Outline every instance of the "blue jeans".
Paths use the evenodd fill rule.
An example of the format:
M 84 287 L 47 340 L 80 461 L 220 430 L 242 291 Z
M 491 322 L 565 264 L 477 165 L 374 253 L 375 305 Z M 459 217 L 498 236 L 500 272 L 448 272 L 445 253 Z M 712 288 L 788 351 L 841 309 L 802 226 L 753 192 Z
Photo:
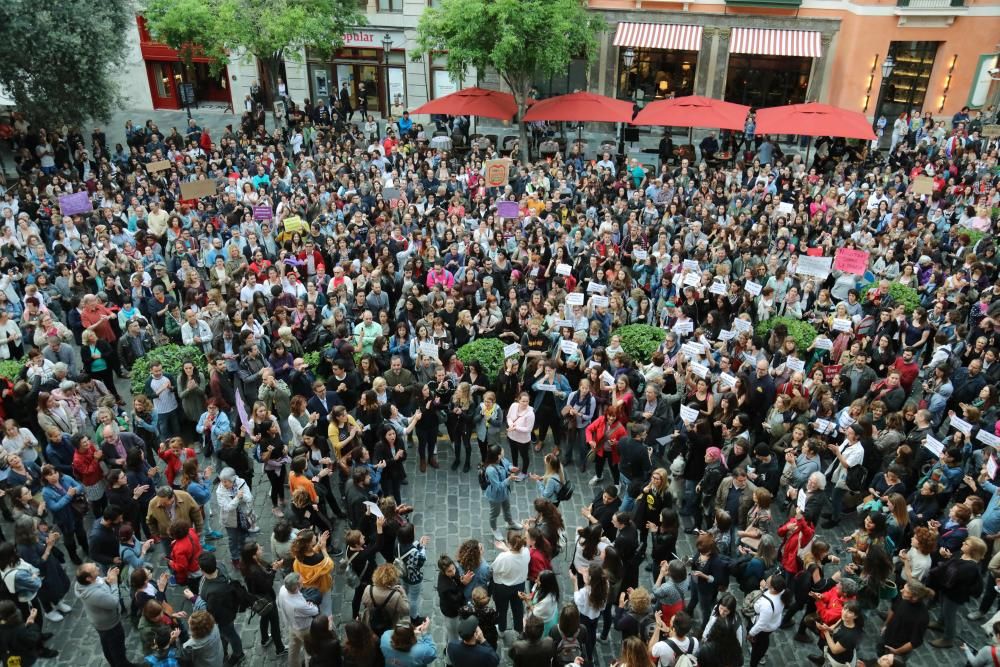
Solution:
M 244 655 L 242 643 L 239 633 L 233 622 L 226 624 L 217 624 L 222 641 L 224 650 L 229 649 L 229 655 L 237 657 Z
M 402 582 L 402 585 L 406 593 L 409 604 L 409 613 L 411 618 L 415 618 L 419 616 L 420 600 L 422 585 L 423 581 L 413 584 Z
M 229 549 L 231 560 L 236 560 L 240 559 L 241 551 L 246 538 L 246 533 L 242 530 L 238 528 L 231 528 L 227 527 L 226 531 L 228 538 Z
M 164 442 L 173 437 L 181 435 L 180 414 L 180 407 L 170 412 L 159 414 L 158 418 L 157 427 L 158 433 L 162 441 Z
M 620 508 L 620 512 L 627 512 L 631 511 L 635 504 L 635 499 L 630 496 L 628 492 L 630 480 L 625 474 L 619 471 L 619 496 L 622 500 Z

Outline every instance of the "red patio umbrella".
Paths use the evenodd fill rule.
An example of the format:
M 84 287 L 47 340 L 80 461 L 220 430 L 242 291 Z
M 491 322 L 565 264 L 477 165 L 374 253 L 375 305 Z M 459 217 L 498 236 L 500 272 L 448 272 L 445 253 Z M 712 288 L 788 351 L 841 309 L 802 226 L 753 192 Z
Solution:
M 750 107 L 701 96 L 685 96 L 677 98 L 655 101 L 646 105 L 636 116 L 631 124 L 647 126 L 663 126 L 701 128 L 714 128 L 734 130 L 743 130 Z
M 868 140 L 876 139 L 871 124 L 862 113 L 848 110 L 820 103 L 807 103 L 760 109 L 757 113 L 755 130 L 756 134 L 775 134 L 817 136 L 827 136 Z
M 472 87 L 432 100 L 410 112 L 414 114 L 437 114 L 454 116 L 465 115 L 498 119 L 510 121 L 517 112 L 517 105 L 512 94 L 498 91 Z
M 526 122 L 541 121 L 568 122 L 629 122 L 632 121 L 633 103 L 591 93 L 580 92 L 550 98 L 536 102 L 521 119 Z

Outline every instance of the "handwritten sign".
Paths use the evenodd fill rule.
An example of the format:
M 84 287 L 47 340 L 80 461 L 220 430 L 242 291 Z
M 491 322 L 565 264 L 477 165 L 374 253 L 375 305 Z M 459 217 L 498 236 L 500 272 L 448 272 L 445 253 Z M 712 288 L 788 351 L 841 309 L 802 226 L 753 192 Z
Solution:
M 607 296 L 596 295 L 591 298 L 592 304 L 596 307 L 607 307 L 609 304 L 609 300 Z
M 734 375 L 727 373 L 722 372 L 719 377 L 721 384 L 725 387 L 732 388 L 736 388 L 737 379 Z
M 1000 438 L 984 429 L 980 429 L 977 434 L 976 439 L 986 445 L 995 448 L 995 449 L 1000 448 Z
M 780 215 L 785 215 L 789 216 L 794 215 L 794 208 L 793 204 L 786 202 L 780 202 L 777 207 L 777 213 Z
M 762 285 L 756 282 L 752 281 L 747 281 L 745 285 L 745 290 L 753 296 L 756 296 L 760 294 L 762 290 Z
M 683 343 L 681 351 L 690 359 L 694 359 L 704 354 L 704 346 L 700 343 L 691 341 L 693 342 Z
M 214 180 L 201 180 L 185 182 L 181 183 L 181 197 L 186 200 L 195 199 L 215 195 L 217 190 L 216 184 Z
M 839 427 L 843 429 L 848 428 L 856 422 L 856 420 L 850 416 L 845 409 L 840 415 L 837 422 Z
M 814 424 L 815 430 L 821 434 L 826 435 L 830 435 L 836 431 L 836 424 L 829 420 L 818 418 Z
M 484 164 L 484 179 L 486 187 L 504 187 L 509 181 L 509 171 L 511 163 L 510 159 L 503 159 L 487 160 Z
M 701 378 L 706 378 L 710 375 L 710 370 L 707 365 L 692 361 L 689 364 L 688 368 L 696 375 Z
M 720 281 L 714 281 L 709 288 L 709 292 L 716 295 L 726 295 L 728 291 L 726 284 Z
M 60 196 L 58 200 L 61 214 L 65 216 L 71 216 L 89 212 L 93 210 L 91 199 L 86 191 L 83 191 Z
M 266 205 L 253 207 L 253 220 L 269 220 L 273 218 L 273 213 L 270 206 Z
M 567 305 L 583 305 L 585 296 L 583 293 L 575 292 L 567 295 L 566 300 Z
M 917 176 L 913 182 L 913 193 L 920 195 L 932 195 L 934 190 L 934 179 L 928 176 Z
M 600 379 L 603 384 L 610 386 L 615 386 L 615 380 L 613 376 L 607 371 L 603 371 L 600 376 Z
M 814 346 L 816 349 L 829 350 L 833 350 L 833 341 L 827 337 L 823 336 L 817 336 L 814 340 Z
M 853 321 L 848 318 L 833 318 L 832 330 L 848 333 L 853 332 Z
M 634 259 L 641 261 L 645 261 L 648 257 L 648 253 L 646 250 L 638 249 L 634 249 L 632 253 Z
M 699 415 L 699 411 L 690 407 L 682 405 L 680 408 L 680 415 L 682 420 L 686 423 L 693 423 L 698 419 Z
M 430 342 L 422 342 L 419 346 L 419 353 L 433 358 L 437 358 L 439 353 L 438 345 Z
M 497 203 L 497 213 L 500 218 L 509 219 L 514 219 L 519 217 L 519 207 L 517 202 L 511 201 L 502 201 Z
M 157 160 L 149 162 L 146 166 L 147 173 L 156 173 L 170 169 L 173 163 L 169 160 Z
M 944 449 L 944 444 L 933 437 L 928 435 L 925 440 L 923 446 L 931 452 L 938 458 L 942 456 Z
M 588 283 L 587 290 L 588 293 L 599 293 L 603 294 L 606 289 L 605 285 L 591 281 Z
M 794 358 L 788 358 L 786 361 L 786 367 L 794 372 L 804 372 L 805 368 L 805 364 L 804 361 Z
M 857 275 L 863 275 L 867 270 L 869 258 L 869 253 L 851 248 L 839 248 L 836 252 L 833 265 L 836 270 Z
M 558 275 L 567 276 L 571 275 L 572 268 L 569 264 L 559 263 L 556 268 L 556 274 Z
M 554 321 L 557 328 L 570 328 L 570 329 L 574 328 L 574 321 L 567 319 L 562 319 Z
M 558 389 L 555 384 L 547 383 L 543 383 L 539 382 L 534 385 L 535 390 L 540 391 L 554 392 Z
M 685 272 L 692 271 L 696 272 L 700 271 L 700 267 L 699 263 L 695 260 L 685 259 L 682 263 L 682 267 Z
M 521 348 L 520 344 L 516 343 L 510 343 L 512 344 L 505 345 L 503 349 L 503 353 L 505 359 L 518 354 L 521 352 Z
M 813 276 L 820 279 L 824 279 L 830 274 L 832 265 L 833 259 L 829 257 L 816 257 L 799 255 L 796 271 L 800 275 Z
M 692 272 L 688 272 L 684 277 L 683 284 L 687 286 L 698 287 L 701 283 L 701 278 L 699 274 Z
M 733 327 L 736 331 L 741 333 L 744 332 L 750 333 L 753 329 L 752 323 L 748 321 L 741 318 L 738 318 L 733 321 Z
M 950 425 L 951 427 L 970 437 L 973 426 L 972 424 L 961 418 L 956 416 L 951 418 Z
M 736 336 L 736 332 L 732 330 L 722 329 L 719 333 L 719 340 L 724 341 L 722 342 L 728 341 L 732 339 Z
M 563 340 L 560 345 L 560 348 L 562 352 L 568 355 L 572 355 L 577 353 L 578 349 L 578 344 L 574 341 L 567 340 Z
M 689 319 L 676 322 L 672 328 L 674 332 L 680 335 L 692 333 L 694 329 L 694 324 L 692 320 Z

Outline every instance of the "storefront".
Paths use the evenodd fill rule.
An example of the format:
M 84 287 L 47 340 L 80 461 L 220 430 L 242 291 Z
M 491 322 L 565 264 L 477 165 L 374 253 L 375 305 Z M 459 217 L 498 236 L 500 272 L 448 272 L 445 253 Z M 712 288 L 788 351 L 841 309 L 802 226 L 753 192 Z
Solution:
M 360 31 L 344 36 L 345 45 L 329 59 L 325 59 L 312 52 L 306 52 L 309 68 L 310 94 L 312 99 L 338 97 L 346 85 L 353 108 L 357 108 L 360 94 L 366 99 L 369 112 L 375 116 L 384 115 L 387 100 L 405 107 L 407 103 L 406 82 L 406 61 L 405 40 L 402 32 L 373 28 L 368 31 Z
M 886 117 L 890 126 L 900 113 L 907 113 L 914 109 L 922 110 L 926 108 L 925 104 L 936 57 L 941 43 L 930 41 L 895 41 L 890 43 L 889 53 L 893 55 L 895 66 L 888 81 L 881 108 L 877 113 Z M 933 108 L 926 109 L 936 113 L 939 109 Z
M 702 40 L 703 27 L 694 25 L 631 23 L 623 22 L 618 24 L 613 44 L 618 50 L 617 79 L 615 89 L 617 98 L 645 101 L 690 95 L 694 93 L 695 75 L 697 69 Z
M 822 56 L 821 34 L 815 31 L 802 31 L 740 28 L 732 28 L 724 100 L 757 108 L 803 103 L 807 100 L 807 93 L 814 59 Z
M 178 52 L 161 43 L 153 41 L 142 16 L 136 16 L 140 41 L 140 48 L 146 71 L 153 109 L 180 109 L 185 106 L 182 92 L 185 88 L 184 84 L 192 84 L 194 96 L 190 103 L 195 104 L 202 102 L 216 102 L 231 106 L 232 98 L 228 75 L 228 68 L 224 67 L 218 72 L 213 74 L 209 65 L 209 59 L 195 57 L 191 66 L 187 67 L 182 63 Z

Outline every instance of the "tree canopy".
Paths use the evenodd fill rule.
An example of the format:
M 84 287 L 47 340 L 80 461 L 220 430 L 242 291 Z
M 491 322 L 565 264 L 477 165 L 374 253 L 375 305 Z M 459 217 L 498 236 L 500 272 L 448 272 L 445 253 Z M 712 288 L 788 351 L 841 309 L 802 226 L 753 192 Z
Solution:
M 33 124 L 40 126 L 75 125 L 83 118 L 106 120 L 121 101 L 116 82 L 116 71 L 124 63 L 127 33 L 134 18 L 128 0 L 50 0 L 40 3 L 29 0 L 4 0 L 0 5 L 0 85 L 9 91 L 17 106 Z
M 513 93 L 522 115 L 525 110 L 527 98 L 535 77 L 555 75 L 566 71 L 572 59 L 581 57 L 590 62 L 596 54 L 599 33 L 605 29 L 605 22 L 598 16 L 587 11 L 582 0 L 442 0 L 439 7 L 426 9 L 418 25 L 418 43 L 422 52 L 446 51 L 448 55 L 448 71 L 458 80 L 471 67 L 481 70 L 491 68 L 497 72 Z M 523 122 L 520 126 L 522 151 L 527 149 L 526 133 Z
M 285 57 L 296 57 L 301 49 L 308 48 L 328 55 L 343 44 L 343 34 L 365 23 L 364 15 L 359 12 L 356 0 L 151 0 L 142 12 L 153 37 L 178 50 L 185 62 L 196 55 L 212 58 L 218 68 L 226 64 L 231 54 L 238 55 L 243 52 L 253 55 L 265 64 L 274 84 L 280 64 Z

